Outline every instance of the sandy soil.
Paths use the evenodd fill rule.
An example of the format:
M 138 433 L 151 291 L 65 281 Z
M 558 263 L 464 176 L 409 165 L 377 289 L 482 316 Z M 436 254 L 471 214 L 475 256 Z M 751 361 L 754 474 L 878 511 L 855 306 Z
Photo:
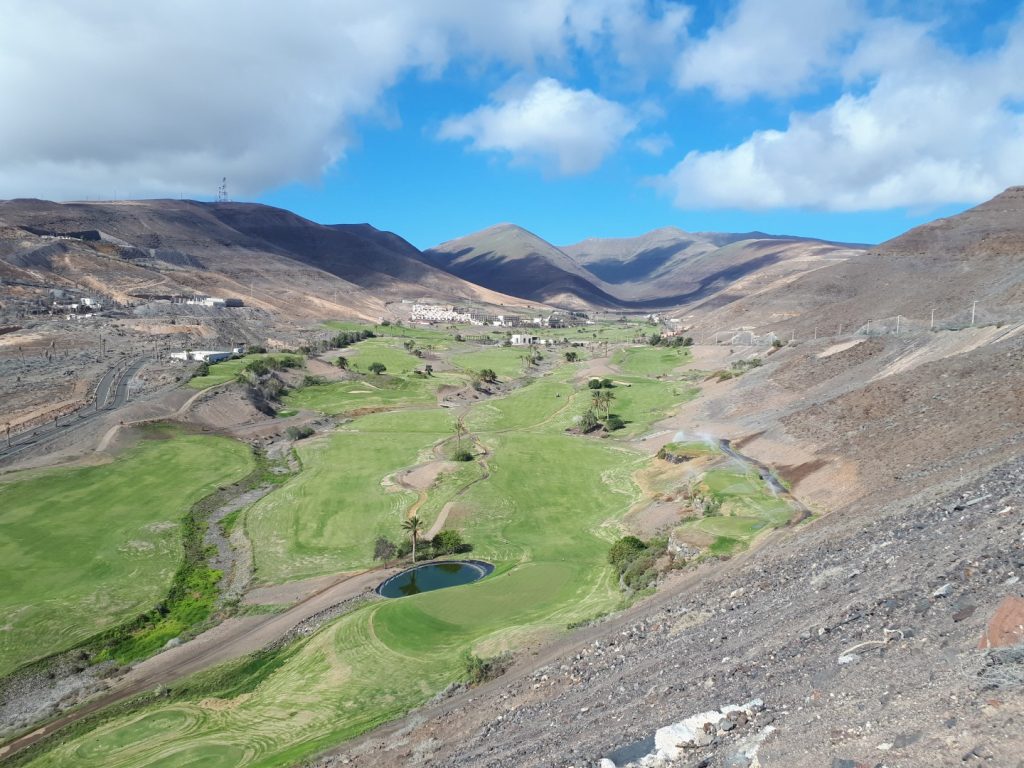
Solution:
M 243 598 L 243 603 L 248 604 L 280 605 L 294 603 L 308 598 L 314 594 L 328 588 L 337 583 L 344 575 L 331 574 L 323 576 L 280 584 L 255 588 L 249 591 Z
M 442 460 L 438 460 L 425 463 L 396 473 L 395 480 L 403 486 L 416 491 L 425 491 L 429 489 L 441 474 L 451 471 L 457 466 L 455 462 Z

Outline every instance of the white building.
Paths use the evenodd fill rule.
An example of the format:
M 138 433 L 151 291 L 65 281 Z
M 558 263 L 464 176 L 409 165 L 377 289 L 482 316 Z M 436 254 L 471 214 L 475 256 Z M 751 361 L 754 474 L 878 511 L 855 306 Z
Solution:
M 528 334 L 512 334 L 510 341 L 513 346 L 529 346 L 538 343 L 538 337 Z
M 473 323 L 473 319 L 470 313 L 457 310 L 454 306 L 445 306 L 425 304 L 412 304 L 410 320 L 415 321 L 457 323 Z
M 240 356 L 245 354 L 245 345 L 236 347 L 229 351 L 211 350 L 187 350 L 180 352 L 170 353 L 169 357 L 173 359 L 185 361 L 197 361 L 209 363 L 214 363 Z

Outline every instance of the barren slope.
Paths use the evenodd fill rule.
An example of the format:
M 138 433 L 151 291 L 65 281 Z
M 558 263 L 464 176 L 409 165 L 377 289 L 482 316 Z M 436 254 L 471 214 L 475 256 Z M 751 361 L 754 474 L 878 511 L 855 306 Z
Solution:
M 250 304 L 290 317 L 309 318 L 348 314 L 369 318 L 379 318 L 387 300 L 426 297 L 435 299 L 517 304 L 515 299 L 475 286 L 420 261 L 417 250 L 400 238 L 365 225 L 322 226 L 281 209 L 255 204 L 163 200 L 60 204 L 34 200 L 0 201 L 0 268 L 6 278 L 51 285 L 80 284 L 123 301 L 133 295 L 195 293 L 242 297 Z
M 1013 187 L 987 202 L 962 213 L 920 226 L 855 258 L 840 262 L 822 263 L 822 269 L 756 286 L 736 284 L 709 299 L 692 303 L 680 314 L 692 316 L 701 327 L 712 331 L 744 325 L 774 330 L 806 339 L 816 328 L 833 333 L 839 329 L 894 330 L 899 315 L 901 328 L 929 329 L 934 309 L 936 327 L 962 327 L 970 324 L 972 305 L 977 302 L 976 324 L 1024 320 L 1024 187 Z

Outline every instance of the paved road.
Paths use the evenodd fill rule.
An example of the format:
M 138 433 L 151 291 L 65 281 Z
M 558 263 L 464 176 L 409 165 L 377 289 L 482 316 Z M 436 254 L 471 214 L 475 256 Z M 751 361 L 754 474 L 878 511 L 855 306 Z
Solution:
M 34 429 L 11 437 L 10 444 L 5 441 L 0 442 L 0 461 L 52 442 L 72 430 L 97 418 L 102 414 L 121 408 L 129 401 L 131 383 L 138 372 L 150 359 L 145 357 L 119 362 L 104 374 L 97 385 L 95 401 L 66 416 L 61 417 L 55 422 L 49 422 Z

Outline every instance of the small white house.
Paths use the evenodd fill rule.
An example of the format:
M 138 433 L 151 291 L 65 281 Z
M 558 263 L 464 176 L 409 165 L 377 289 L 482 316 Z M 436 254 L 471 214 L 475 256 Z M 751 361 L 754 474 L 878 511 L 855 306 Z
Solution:
M 510 341 L 513 346 L 528 346 L 537 343 L 538 339 L 536 336 L 528 334 L 512 334 Z

